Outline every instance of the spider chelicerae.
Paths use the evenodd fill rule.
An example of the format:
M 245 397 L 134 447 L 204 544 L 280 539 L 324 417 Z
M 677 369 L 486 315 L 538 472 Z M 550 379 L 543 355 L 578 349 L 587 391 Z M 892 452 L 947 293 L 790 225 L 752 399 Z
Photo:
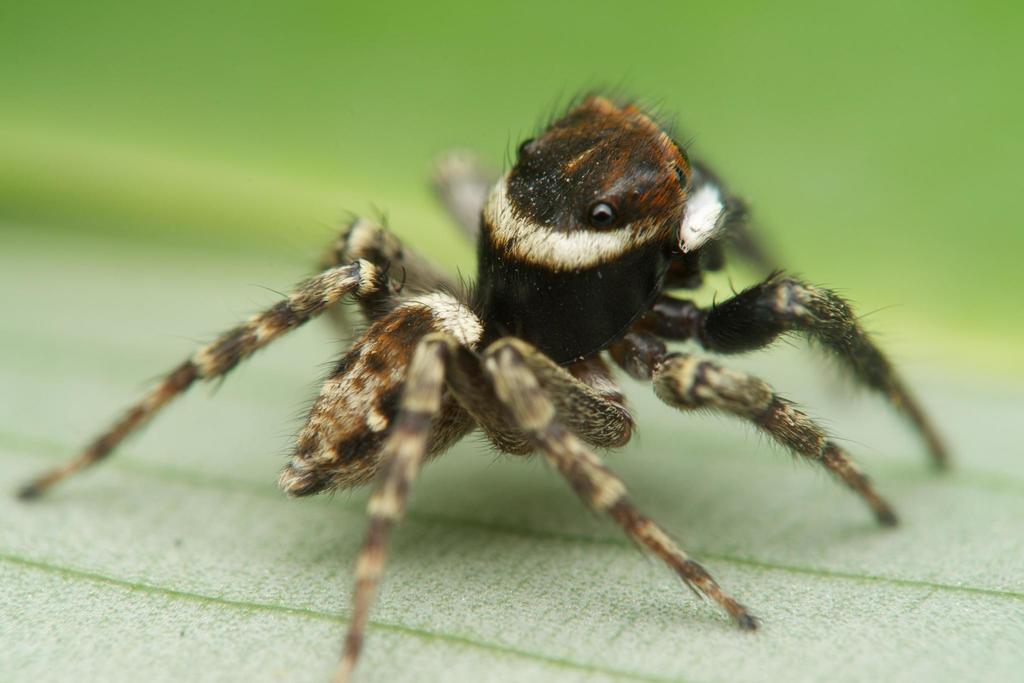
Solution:
M 608 359 L 635 378 L 651 381 L 658 398 L 680 410 L 709 409 L 746 419 L 792 452 L 822 466 L 860 497 L 883 525 L 897 522 L 891 507 L 821 427 L 763 381 L 689 353 L 669 353 L 666 341 L 691 340 L 710 352 L 729 354 L 761 349 L 787 333 L 800 333 L 837 358 L 858 382 L 881 394 L 921 432 L 936 465 L 945 466 L 948 457 L 939 437 L 893 367 L 860 326 L 849 305 L 832 291 L 778 273 L 707 309 L 667 291 L 699 288 L 703 271 L 720 269 L 726 246 L 763 265 L 763 253 L 747 231 L 744 206 L 703 163 L 690 158 L 665 127 L 637 105 L 589 95 L 520 148 L 512 169 L 499 178 L 465 155 L 446 158 L 435 179 L 440 196 L 464 231 L 478 241 L 478 273 L 471 288 L 451 280 L 374 220 L 355 219 L 332 246 L 320 272 L 280 302 L 225 333 L 181 364 L 74 460 L 27 485 L 19 495 L 32 499 L 60 480 L 106 457 L 122 440 L 193 383 L 224 376 L 244 358 L 325 311 L 346 323 L 342 302 L 355 299 L 367 325 L 325 381 L 278 482 L 288 495 L 301 496 L 377 482 L 368 504 L 369 525 L 358 560 L 351 619 L 336 680 L 347 680 L 356 662 L 383 567 L 388 534 L 402 513 L 421 464 L 477 429 L 501 452 L 517 455 L 541 453 L 590 507 L 608 515 L 632 540 L 664 561 L 690 588 L 717 603 L 742 629 L 756 629 L 756 619 L 630 500 L 624 486 L 592 449 L 624 446 L 635 425 L 608 364 Z

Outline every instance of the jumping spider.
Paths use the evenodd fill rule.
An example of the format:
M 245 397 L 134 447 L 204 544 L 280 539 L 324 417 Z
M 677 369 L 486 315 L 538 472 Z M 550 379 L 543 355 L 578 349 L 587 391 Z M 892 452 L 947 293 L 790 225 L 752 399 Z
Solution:
M 690 588 L 717 603 L 742 629 L 755 629 L 757 620 L 627 497 L 624 485 L 592 450 L 625 445 L 634 423 L 605 357 L 636 378 L 651 381 L 658 398 L 681 410 L 706 409 L 735 415 L 757 426 L 790 451 L 821 465 L 864 500 L 880 523 L 891 526 L 897 519 L 886 501 L 824 430 L 761 380 L 687 353 L 668 353 L 665 341 L 692 340 L 709 351 L 727 354 L 761 349 L 786 333 L 801 333 L 837 358 L 859 382 L 883 395 L 922 435 L 937 466 L 947 463 L 947 452 L 916 401 L 844 301 L 833 292 L 778 273 L 708 309 L 666 292 L 699 287 L 702 271 L 721 268 L 725 241 L 756 261 L 760 253 L 744 227 L 744 206 L 703 164 L 691 159 L 658 122 L 636 105 L 590 95 L 533 139 L 523 142 L 510 172 L 497 179 L 464 158 L 448 159 L 437 186 L 454 217 L 478 243 L 478 271 L 474 287 L 459 286 L 374 221 L 356 219 L 333 245 L 320 273 L 277 304 L 227 332 L 182 363 L 77 458 L 25 486 L 20 496 L 32 499 L 67 476 L 106 457 L 128 435 L 196 381 L 220 377 L 273 340 L 326 311 L 344 317 L 339 302 L 355 299 L 368 325 L 327 378 L 278 481 L 288 495 L 301 496 L 377 482 L 368 504 L 369 525 L 357 564 L 351 620 L 336 680 L 347 680 L 357 660 L 384 563 L 387 536 L 405 508 L 407 496 L 421 465 L 478 428 L 500 452 L 524 456 L 539 451 L 589 506 L 609 516 L 631 539 L 666 562 Z

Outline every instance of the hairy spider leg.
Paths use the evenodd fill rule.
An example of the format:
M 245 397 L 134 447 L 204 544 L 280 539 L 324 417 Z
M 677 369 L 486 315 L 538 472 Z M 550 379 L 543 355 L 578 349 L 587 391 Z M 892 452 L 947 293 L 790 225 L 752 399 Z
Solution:
M 600 358 L 594 357 L 563 368 L 535 348 L 526 345 L 523 349 L 525 359 L 553 403 L 560 421 L 587 443 L 602 448 L 619 447 L 627 443 L 633 433 L 634 423 L 620 389 L 610 375 L 610 371 Z M 491 443 L 501 452 L 519 455 L 532 454 L 536 448 L 511 418 L 496 397 L 490 379 L 486 376 L 476 353 L 462 347 L 454 350 L 453 371 L 449 374 L 448 381 L 459 403 L 470 414 Z
M 756 619 L 739 603 L 726 594 L 702 566 L 687 556 L 657 524 L 640 513 L 627 497 L 624 485 L 574 434 L 557 420 L 558 409 L 533 366 L 543 369 L 558 368 L 549 359 L 537 360 L 541 353 L 522 341 L 510 338 L 497 341 L 480 356 L 446 334 L 431 333 L 422 339 L 410 366 L 397 419 L 387 441 L 378 485 L 367 506 L 370 518 L 357 564 L 353 614 L 335 682 L 349 681 L 362 647 L 367 620 L 383 570 L 386 543 L 392 526 L 403 515 L 409 490 L 424 458 L 430 453 L 428 437 L 434 420 L 443 415 L 442 399 L 446 385 L 489 435 L 515 430 L 526 436 L 527 451 L 540 450 L 591 508 L 607 514 L 637 543 L 667 563 L 690 588 L 716 602 L 744 629 L 757 628 Z M 587 401 L 594 399 L 591 388 L 566 373 L 558 379 L 571 385 L 559 385 Z M 615 400 L 598 398 L 608 404 L 605 410 L 615 407 Z
M 791 332 L 801 333 L 838 359 L 854 380 L 880 394 L 915 428 L 927 445 L 932 462 L 939 468 L 948 467 L 949 457 L 945 444 L 917 401 L 888 359 L 861 326 L 850 305 L 833 291 L 775 273 L 764 281 L 709 309 L 701 308 L 689 301 L 663 296 L 637 326 L 669 340 L 694 339 L 708 350 L 721 353 L 742 353 L 766 347 L 783 334 Z
M 320 263 L 320 271 L 365 259 L 386 271 L 402 290 L 413 292 L 441 290 L 454 292 L 460 289 L 458 284 L 434 265 L 431 261 L 406 245 L 390 230 L 380 222 L 361 216 L 353 218 L 326 250 Z M 349 339 L 353 338 L 359 325 L 346 306 L 338 305 L 327 310 L 327 318 Z M 361 304 L 362 321 L 367 322 L 372 321 L 379 317 L 380 311 L 374 310 L 372 300 Z
M 453 296 L 435 292 L 399 301 L 392 311 L 373 322 L 342 356 L 323 384 L 297 437 L 293 454 L 279 475 L 278 484 L 289 496 L 305 496 L 328 490 L 344 489 L 374 481 L 381 464 L 381 456 L 398 411 L 402 389 L 414 351 L 425 336 L 433 332 L 446 332 L 468 346 L 476 345 L 481 331 L 479 320 Z M 452 397 L 446 397 L 444 409 L 435 421 L 428 456 L 437 455 L 468 432 L 473 426 L 471 418 Z
M 446 349 L 459 343 L 447 334 L 433 333 L 424 337 L 417 347 L 410 365 L 397 416 L 384 448 L 379 483 L 368 502 L 368 526 L 356 565 L 356 576 L 348 632 L 344 642 L 344 650 L 334 678 L 335 683 L 343 683 L 349 680 L 361 650 L 370 609 L 375 599 L 386 557 L 387 543 L 391 528 L 403 516 L 409 492 L 427 453 L 431 424 L 442 410 L 442 395 L 445 389 Z
M 590 450 L 571 432 L 558 422 L 555 407 L 525 359 L 530 345 L 513 338 L 496 341 L 486 352 L 483 361 L 485 370 L 493 383 L 496 395 L 515 423 L 553 466 L 562 474 L 579 497 L 597 512 L 606 513 L 636 544 L 646 548 L 668 565 L 691 589 L 709 598 L 727 612 L 742 629 L 756 629 L 757 622 L 747 609 L 726 593 L 700 564 L 688 557 L 659 525 L 639 512 L 627 495 L 623 482 Z
M 78 457 L 44 474 L 20 489 L 18 496 L 23 499 L 35 498 L 64 478 L 104 459 L 130 434 L 142 426 L 174 398 L 185 391 L 198 379 L 208 380 L 224 376 L 240 362 L 285 333 L 297 328 L 350 294 L 363 301 L 380 303 L 391 296 L 386 275 L 380 268 L 364 259 L 351 264 L 330 269 L 302 283 L 285 299 L 223 334 L 211 343 L 202 347 L 175 369 L 122 416 L 113 426 L 90 443 Z
M 669 405 L 681 410 L 708 409 L 733 415 L 749 421 L 791 451 L 813 462 L 819 463 L 844 484 L 860 496 L 871 509 L 879 523 L 890 527 L 898 522 L 892 507 L 874 490 L 870 481 L 838 446 L 829 439 L 824 429 L 790 402 L 779 396 L 765 381 L 686 354 L 668 354 L 664 343 L 652 334 L 632 331 L 613 346 L 611 352 L 617 363 L 638 379 L 652 379 L 656 395 Z

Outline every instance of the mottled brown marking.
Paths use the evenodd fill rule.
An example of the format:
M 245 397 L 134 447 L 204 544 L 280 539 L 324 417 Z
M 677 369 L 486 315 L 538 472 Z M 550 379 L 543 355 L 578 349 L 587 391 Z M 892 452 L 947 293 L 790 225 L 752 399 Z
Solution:
M 306 496 L 328 489 L 347 488 L 369 483 L 378 473 L 383 446 L 394 428 L 393 421 L 413 351 L 424 336 L 438 330 L 436 320 L 428 307 L 402 305 L 370 326 L 348 351 L 336 370 L 326 381 L 298 437 L 295 452 L 279 477 L 279 484 L 289 495 Z M 452 397 L 444 396 L 444 408 L 431 433 L 429 456 L 436 455 L 471 428 L 469 418 Z M 379 428 L 381 418 L 386 423 L 384 429 Z

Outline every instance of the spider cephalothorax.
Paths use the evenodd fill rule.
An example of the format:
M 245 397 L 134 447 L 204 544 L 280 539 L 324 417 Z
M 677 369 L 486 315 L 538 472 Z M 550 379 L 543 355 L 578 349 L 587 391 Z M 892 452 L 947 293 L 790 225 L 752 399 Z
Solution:
M 645 114 L 634 106 L 619 107 L 603 97 L 587 100 L 537 137 L 520 146 L 516 164 L 495 186 L 485 204 L 478 248 L 477 307 L 486 323 L 486 340 L 512 335 L 528 341 L 560 364 L 580 360 L 609 345 L 645 310 L 660 291 L 682 228 L 689 165 L 678 146 Z
M 847 303 L 833 292 L 777 273 L 709 309 L 668 291 L 700 287 L 704 270 L 723 267 L 725 244 L 764 267 L 763 254 L 745 228 L 745 205 L 704 165 L 690 158 L 654 120 L 635 105 L 589 96 L 535 138 L 522 143 L 515 166 L 501 178 L 465 156 L 449 156 L 440 167 L 436 189 L 464 230 L 478 240 L 479 270 L 476 285 L 467 292 L 381 226 L 365 219 L 354 220 L 333 244 L 319 274 L 276 305 L 233 328 L 183 362 L 76 459 L 27 485 L 20 496 L 32 499 L 69 474 L 103 459 L 129 434 L 197 380 L 220 378 L 259 348 L 325 311 L 347 324 L 339 303 L 348 298 L 356 300 L 368 325 L 328 376 L 278 480 L 287 494 L 300 496 L 377 481 L 369 503 L 370 523 L 357 566 L 352 617 L 337 678 L 345 681 L 354 667 L 383 565 L 388 532 L 400 515 L 421 464 L 477 429 L 500 451 L 516 455 L 540 452 L 592 509 L 607 514 L 633 541 L 662 559 L 689 587 L 713 600 L 743 628 L 755 628 L 756 620 L 629 499 L 624 486 L 591 448 L 622 446 L 632 435 L 633 421 L 607 360 L 637 379 L 651 381 L 658 398 L 681 410 L 705 409 L 733 415 L 758 427 L 791 452 L 823 467 L 863 500 L 882 524 L 896 523 L 892 509 L 826 431 L 761 380 L 687 353 L 669 353 L 666 342 L 689 340 L 712 352 L 737 353 L 763 347 L 785 333 L 801 333 L 835 356 L 859 382 L 885 397 L 923 436 L 937 465 L 948 460 L 942 443 L 890 363 L 862 329 Z

